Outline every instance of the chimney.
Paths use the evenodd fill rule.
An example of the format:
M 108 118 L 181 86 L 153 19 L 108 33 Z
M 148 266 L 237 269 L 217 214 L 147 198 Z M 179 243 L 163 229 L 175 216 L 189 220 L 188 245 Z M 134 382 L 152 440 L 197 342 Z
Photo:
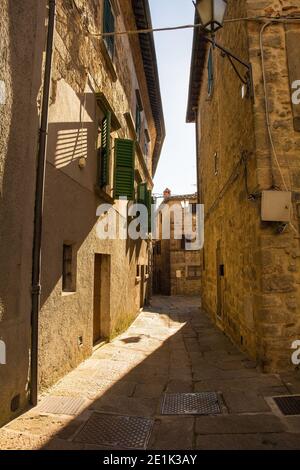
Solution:
M 166 200 L 171 197 L 171 190 L 168 188 L 166 188 L 163 193 L 164 200 Z

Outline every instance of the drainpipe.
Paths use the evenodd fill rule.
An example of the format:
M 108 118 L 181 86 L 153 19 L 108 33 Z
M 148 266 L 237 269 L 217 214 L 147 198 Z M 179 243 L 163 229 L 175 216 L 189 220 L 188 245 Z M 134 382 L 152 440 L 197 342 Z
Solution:
M 199 140 L 200 136 L 199 131 L 198 108 L 196 107 L 194 108 L 193 109 L 195 118 L 195 122 L 196 132 L 195 131 L 196 139 L 196 164 L 197 184 L 197 200 L 198 204 L 202 204 L 201 192 L 200 171 L 199 172 L 200 161 Z
M 34 223 L 32 265 L 32 300 L 31 323 L 31 357 L 30 380 L 30 401 L 33 406 L 37 406 L 38 396 L 38 344 L 39 322 L 40 303 L 41 293 L 41 252 L 42 230 L 43 204 L 44 200 L 45 178 L 46 156 L 48 125 L 49 103 L 51 80 L 52 59 L 53 51 L 55 24 L 56 4 L 56 0 L 49 0 L 48 34 L 47 39 L 43 88 L 43 93 L 41 117 L 41 123 L 39 133 L 39 141 L 37 161 L 37 168 L 35 198 Z

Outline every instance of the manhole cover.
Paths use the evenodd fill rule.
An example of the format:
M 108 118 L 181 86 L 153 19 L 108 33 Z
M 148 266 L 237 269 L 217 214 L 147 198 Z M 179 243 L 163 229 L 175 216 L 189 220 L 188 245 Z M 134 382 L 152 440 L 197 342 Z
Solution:
M 273 399 L 282 413 L 287 416 L 290 415 L 300 415 L 300 395 L 298 396 L 287 396 L 273 397 Z
M 166 415 L 193 414 L 198 415 L 221 414 L 221 410 L 219 401 L 218 394 L 214 392 L 201 392 L 197 393 L 183 393 L 165 394 L 163 399 L 162 406 L 162 414 Z
M 150 436 L 153 424 L 153 420 L 140 417 L 109 415 L 97 413 L 93 413 L 89 419 L 74 440 L 82 443 L 119 448 L 138 449 L 146 449 L 147 444 Z
M 46 413 L 55 414 L 74 415 L 78 414 L 85 404 L 85 400 L 81 398 L 69 397 L 62 397 L 48 396 L 38 405 L 37 409 L 39 412 Z

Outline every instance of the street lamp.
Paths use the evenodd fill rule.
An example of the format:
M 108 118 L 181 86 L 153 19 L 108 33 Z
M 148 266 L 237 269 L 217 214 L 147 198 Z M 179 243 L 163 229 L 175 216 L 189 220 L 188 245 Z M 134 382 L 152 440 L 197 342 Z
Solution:
M 227 57 L 234 71 L 240 80 L 247 88 L 247 97 L 253 98 L 254 94 L 253 89 L 253 83 L 252 64 L 244 61 L 235 55 L 230 51 L 216 42 L 215 39 L 215 32 L 223 27 L 227 6 L 227 0 L 197 0 L 194 4 L 200 19 L 200 24 L 202 32 L 207 33 L 202 35 L 203 39 L 212 44 L 213 47 L 219 49 L 223 57 Z M 247 69 L 244 77 L 240 72 L 237 66 L 237 63 Z M 207 34 L 208 34 L 212 37 L 208 37 Z
M 227 7 L 227 0 L 198 0 L 196 6 L 201 23 L 204 29 L 208 32 L 213 33 L 219 29 L 222 28 Z

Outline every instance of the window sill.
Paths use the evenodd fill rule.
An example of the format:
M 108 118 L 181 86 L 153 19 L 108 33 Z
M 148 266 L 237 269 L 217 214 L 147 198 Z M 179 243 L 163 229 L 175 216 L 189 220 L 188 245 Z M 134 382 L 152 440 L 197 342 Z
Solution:
M 61 293 L 62 297 L 67 297 L 75 295 L 77 292 L 78 291 L 72 291 L 68 292 L 66 291 L 62 291 Z
M 114 203 L 114 198 L 108 194 L 105 190 L 101 188 L 97 185 L 95 185 L 94 188 L 95 192 L 99 198 L 104 200 L 106 202 L 112 204 Z
M 136 284 L 139 284 L 141 281 L 141 277 L 136 277 L 136 281 L 135 279 Z

